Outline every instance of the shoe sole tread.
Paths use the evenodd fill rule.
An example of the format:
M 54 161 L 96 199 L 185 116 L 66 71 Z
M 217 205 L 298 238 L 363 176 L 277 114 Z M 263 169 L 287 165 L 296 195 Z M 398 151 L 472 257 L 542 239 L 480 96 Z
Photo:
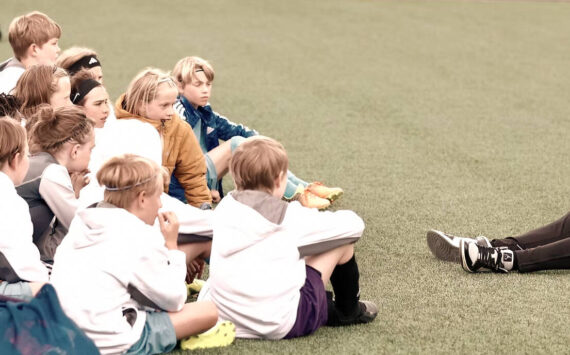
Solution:
M 461 263 L 460 249 L 456 247 L 449 243 L 446 238 L 440 234 L 441 232 L 433 230 L 429 230 L 427 234 L 427 243 L 429 248 L 434 256 L 439 259 L 443 261 L 457 263 Z

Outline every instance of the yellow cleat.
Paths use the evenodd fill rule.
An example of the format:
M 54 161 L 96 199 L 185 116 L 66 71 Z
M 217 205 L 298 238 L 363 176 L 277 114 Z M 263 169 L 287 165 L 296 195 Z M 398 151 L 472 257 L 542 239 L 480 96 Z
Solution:
M 207 348 L 222 347 L 230 345 L 235 340 L 235 325 L 229 321 L 225 321 L 215 325 L 213 328 L 203 333 L 189 337 L 180 341 L 180 346 L 182 350 L 191 350 Z
M 297 200 L 304 206 L 310 208 L 316 208 L 320 210 L 327 209 L 330 205 L 330 201 L 326 199 L 320 197 L 310 192 L 309 190 L 305 189 L 302 194 L 298 195 Z
M 195 278 L 192 283 L 188 284 L 186 284 L 188 295 L 189 297 L 191 294 L 195 294 L 200 292 L 206 281 Z
M 306 190 L 319 197 L 325 199 L 329 200 L 330 202 L 334 201 L 343 195 L 343 189 L 336 187 L 328 187 L 319 182 L 313 182 L 307 186 Z

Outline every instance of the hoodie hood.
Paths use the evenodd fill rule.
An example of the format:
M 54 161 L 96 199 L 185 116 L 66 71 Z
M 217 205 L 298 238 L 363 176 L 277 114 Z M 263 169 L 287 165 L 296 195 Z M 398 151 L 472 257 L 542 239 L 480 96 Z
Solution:
M 160 131 L 162 128 L 170 126 L 172 121 L 174 117 L 169 120 L 152 120 L 142 116 L 133 114 L 127 111 L 126 111 L 124 103 L 125 95 L 124 92 L 117 100 L 115 103 L 115 113 L 117 119 L 136 119 L 146 123 L 150 124 L 158 130 Z
M 128 223 L 129 219 L 138 218 L 127 211 L 105 202 L 100 202 L 94 206 L 78 211 L 73 223 L 80 231 L 80 233 L 74 233 L 74 238 L 70 241 L 72 249 L 80 249 L 104 242 L 113 233 L 106 233 L 112 228 L 116 229 Z
M 218 248 L 217 252 L 226 257 L 233 255 L 256 244 L 264 242 L 271 238 L 278 238 L 280 234 L 279 232 L 282 228 L 281 223 L 284 219 L 288 204 L 280 199 L 264 192 L 258 191 L 247 190 L 245 191 L 233 191 L 224 198 L 220 204 L 229 205 L 230 208 L 217 208 L 214 212 L 216 217 L 224 220 L 224 227 L 234 236 L 226 240 L 222 243 L 218 244 Z

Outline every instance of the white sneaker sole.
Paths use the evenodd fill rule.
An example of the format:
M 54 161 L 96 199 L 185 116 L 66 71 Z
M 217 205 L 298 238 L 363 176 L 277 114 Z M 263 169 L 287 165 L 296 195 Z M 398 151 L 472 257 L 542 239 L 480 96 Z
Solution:
M 442 232 L 435 230 L 431 230 L 427 232 L 427 244 L 430 250 L 435 257 L 439 259 L 447 262 L 460 263 L 461 259 L 459 246 L 454 244 L 451 238 L 447 236 Z
M 461 240 L 460 242 L 459 253 L 461 261 L 462 267 L 465 271 L 470 273 L 474 273 L 474 271 L 468 265 L 468 261 L 466 260 L 464 248 L 465 248 L 465 243 L 468 243 L 464 240 Z

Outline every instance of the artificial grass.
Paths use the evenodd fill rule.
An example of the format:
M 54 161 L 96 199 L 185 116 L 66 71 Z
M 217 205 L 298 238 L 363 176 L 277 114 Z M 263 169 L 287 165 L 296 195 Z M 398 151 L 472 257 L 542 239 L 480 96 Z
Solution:
M 75 44 L 94 47 L 100 54 L 109 91 L 115 99 L 139 70 L 150 65 L 169 70 L 180 57 L 196 54 L 211 60 L 216 70 L 212 105 L 215 110 L 281 141 L 289 151 L 292 172 L 308 180 L 319 180 L 345 188 L 345 196 L 333 207 L 353 209 L 363 217 L 368 227 L 356 250 L 361 272 L 362 297 L 380 305 L 378 320 L 369 325 L 319 330 L 314 336 L 278 342 L 239 340 L 229 348 L 200 351 L 196 353 L 452 353 L 485 352 L 566 353 L 570 337 L 566 324 L 570 314 L 566 300 L 570 286 L 567 271 L 501 275 L 464 273 L 459 266 L 434 260 L 425 243 L 425 232 L 431 228 L 472 236 L 484 234 L 490 237 L 513 235 L 554 220 L 568 211 L 570 165 L 568 155 L 570 67 L 567 46 L 570 39 L 570 4 L 557 2 L 477 1 L 359 1 L 333 0 L 324 2 L 286 1 L 108 1 L 93 2 L 4 0 L 0 20 L 4 34 L 12 17 L 34 9 L 45 11 L 63 26 L 62 49 Z M 0 44 L 0 57 L 9 57 L 11 48 L 5 39 Z

